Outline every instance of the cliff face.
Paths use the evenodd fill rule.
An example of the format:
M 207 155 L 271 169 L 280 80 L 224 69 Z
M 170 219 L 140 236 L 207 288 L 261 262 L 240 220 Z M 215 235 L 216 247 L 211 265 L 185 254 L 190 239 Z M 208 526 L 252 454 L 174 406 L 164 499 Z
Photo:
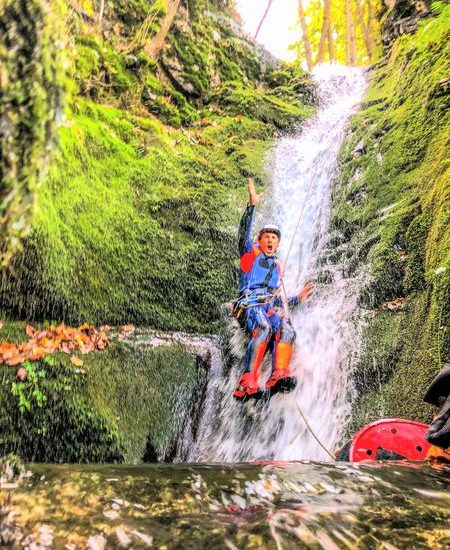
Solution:
M 450 7 L 436 2 L 429 15 L 419 24 L 416 34 L 402 36 L 393 42 L 389 56 L 377 66 L 368 71 L 370 86 L 363 108 L 353 119 L 348 139 L 341 156 L 341 177 L 335 191 L 334 222 L 353 252 L 353 267 L 367 263 L 369 278 L 361 297 L 361 304 L 367 320 L 363 351 L 355 376 L 358 395 L 352 430 L 381 416 L 397 416 L 429 421 L 433 411 L 421 401 L 425 389 L 442 365 L 450 359 L 449 335 L 450 231 L 450 176 L 448 158 L 450 132 L 448 62 L 450 52 L 449 29 Z M 392 26 L 392 14 L 388 13 L 386 21 Z
M 62 117 L 62 102 L 66 86 L 64 66 L 65 60 L 65 43 L 60 21 L 64 16 L 64 5 L 58 0 L 54 1 L 50 11 L 47 1 L 33 0 L 26 3 L 4 0 L 0 4 L 0 163 L 0 264 L 6 264 L 20 245 L 20 240 L 29 230 L 36 189 L 39 181 L 45 176 L 49 155 L 56 129 L 55 122 Z
M 282 66 L 243 37 L 238 23 L 227 1 L 194 0 L 187 2 L 136 0 L 130 3 L 117 0 L 107 3 L 103 15 L 96 11 L 97 3 L 82 1 L 69 3 L 66 34 L 69 65 L 67 83 L 71 93 L 66 100 L 66 111 L 57 132 L 57 146 L 53 148 L 48 174 L 39 190 L 33 182 L 20 196 L 30 195 L 37 203 L 29 234 L 23 242 L 23 248 L 1 274 L 0 301 L 2 308 L 17 318 L 118 323 L 135 322 L 161 328 L 213 331 L 217 328 L 218 306 L 232 297 L 234 289 L 234 228 L 244 199 L 244 176 L 251 172 L 264 181 L 263 157 L 275 132 L 305 119 L 312 111 L 313 87 L 306 77 Z M 46 145 L 28 132 L 41 165 L 46 159 L 38 154 Z M 42 128 L 47 115 L 43 114 L 32 126 Z M 17 170 L 25 181 L 30 182 L 25 166 Z M 10 18 L 3 12 L 3 25 L 12 25 Z M 17 221 L 18 217 L 10 210 L 9 217 Z
M 313 112 L 314 90 L 309 78 L 283 66 L 245 38 L 227 0 L 109 0 L 100 14 L 100 2 L 45 0 L 10 2 L 0 2 L 0 30 L 15 38 L 15 49 L 0 50 L 2 93 L 0 120 L 2 173 L 0 217 L 5 237 L 1 244 L 6 267 L 0 273 L 0 336 L 2 341 L 27 342 L 26 323 L 10 322 L 4 319 L 55 320 L 73 324 L 88 321 L 98 324 L 138 323 L 159 328 L 216 332 L 221 322 L 220 305 L 235 296 L 235 229 L 246 199 L 245 176 L 253 173 L 261 184 L 265 181 L 264 157 L 276 133 L 302 121 Z M 17 366 L 0 366 L 0 454 L 15 452 L 25 459 L 39 461 L 139 461 L 170 460 L 188 419 L 197 413 L 207 373 L 190 349 L 174 344 L 157 349 L 115 341 L 105 350 L 83 355 L 84 368 L 75 369 L 67 354 L 59 353 L 22 364 L 27 375 L 17 378 Z M 61 12 L 67 8 L 66 26 L 61 25 Z M 14 62 L 26 52 L 18 67 Z

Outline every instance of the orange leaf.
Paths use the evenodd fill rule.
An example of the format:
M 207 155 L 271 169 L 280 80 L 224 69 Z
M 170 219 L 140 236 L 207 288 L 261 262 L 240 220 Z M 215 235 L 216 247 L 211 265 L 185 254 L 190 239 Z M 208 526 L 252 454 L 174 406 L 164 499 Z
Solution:
M 25 381 L 27 378 L 28 374 L 25 368 L 21 367 L 17 370 L 16 377 L 21 381 Z
M 73 354 L 70 358 L 70 361 L 74 366 L 79 367 L 83 366 L 84 362 L 81 359 L 74 355 Z
M 100 339 L 97 343 L 97 348 L 100 350 L 102 350 L 106 348 L 108 344 L 108 341 L 104 339 Z
M 122 328 L 123 331 L 129 333 L 131 333 L 135 331 L 135 326 L 133 324 L 129 324 L 127 325 L 123 325 Z
M 26 358 L 20 355 L 14 355 L 5 360 L 5 364 L 11 366 L 12 366 L 23 363 L 25 359 Z
M 74 350 L 74 346 L 73 343 L 69 342 L 62 342 L 60 346 L 60 350 L 65 353 L 69 354 L 70 353 Z
M 35 337 L 37 331 L 36 330 L 33 326 L 29 325 L 27 325 L 26 329 L 26 333 L 30 338 L 34 338 L 34 335 Z
M 80 348 L 80 352 L 83 354 L 87 354 L 94 350 L 94 346 L 91 344 L 85 344 Z
M 34 346 L 28 356 L 29 360 L 36 360 L 40 359 L 45 356 L 48 352 L 45 348 L 38 346 Z

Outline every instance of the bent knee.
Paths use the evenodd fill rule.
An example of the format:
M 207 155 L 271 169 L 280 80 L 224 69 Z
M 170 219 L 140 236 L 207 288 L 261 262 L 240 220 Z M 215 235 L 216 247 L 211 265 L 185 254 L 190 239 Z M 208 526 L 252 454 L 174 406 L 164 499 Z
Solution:
M 296 333 L 292 326 L 286 324 L 282 329 L 281 334 L 280 341 L 285 342 L 292 344 L 294 344 L 294 343 L 296 339 Z

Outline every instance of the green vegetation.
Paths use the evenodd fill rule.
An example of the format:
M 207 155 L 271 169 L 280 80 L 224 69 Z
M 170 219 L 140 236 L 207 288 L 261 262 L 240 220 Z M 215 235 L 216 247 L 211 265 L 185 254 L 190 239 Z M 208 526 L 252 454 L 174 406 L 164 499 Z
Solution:
M 68 10 L 67 43 L 68 66 L 56 67 L 57 98 L 67 97 L 45 179 L 37 186 L 39 174 L 29 178 L 28 165 L 22 168 L 27 194 L 17 198 L 37 205 L 21 247 L 0 273 L 1 341 L 23 342 L 27 338 L 22 320 L 106 324 L 134 323 L 162 329 L 216 332 L 223 322 L 219 307 L 235 295 L 235 229 L 245 201 L 245 176 L 253 173 L 261 186 L 265 181 L 264 159 L 276 131 L 304 121 L 313 111 L 314 87 L 303 72 L 279 65 L 243 37 L 227 0 L 183 0 L 160 53 L 152 57 L 150 47 L 168 10 L 166 0 L 107 1 L 101 22 L 97 3 L 86 0 L 72 4 Z M 187 351 L 176 346 L 154 349 L 115 342 L 105 350 L 83 355 L 84 367 L 78 370 L 62 352 L 22 364 L 25 371 L 3 365 L 0 372 L 0 454 L 15 452 L 27 461 L 126 461 L 171 459 L 184 424 L 206 375 Z M 47 144 L 31 131 L 27 136 L 36 162 L 45 167 L 49 158 L 42 153 Z M 43 28 L 42 55 L 53 54 L 46 37 L 52 32 L 52 20 L 35 15 Z M 30 125 L 43 133 L 48 111 L 35 110 Z M 15 210 L 9 210 L 12 224 L 21 222 Z M 15 24 L 0 10 L 0 23 Z M 22 3 L 14 9 L 21 18 Z M 24 102 L 30 90 L 23 89 Z
M 4 0 L 0 6 L 0 25 L 2 37 L 0 48 L 0 76 L 1 92 L 0 117 L 1 134 L 0 139 L 1 160 L 0 165 L 0 265 L 6 264 L 20 245 L 20 239 L 29 232 L 35 196 L 40 181 L 46 172 L 49 151 L 55 132 L 55 121 L 61 116 L 62 100 L 66 87 L 64 42 L 61 24 L 65 11 L 61 0 L 54 0 L 50 11 L 47 3 L 40 0 L 29 0 L 26 9 L 13 0 Z
M 0 275 L 0 306 L 15 318 L 32 320 L 59 319 L 75 325 L 84 322 L 118 324 L 132 322 L 160 328 L 213 332 L 220 326 L 219 306 L 234 296 L 235 229 L 242 206 L 236 209 L 237 197 L 243 197 L 244 177 L 251 172 L 264 184 L 264 157 L 276 130 L 302 121 L 312 113 L 313 87 L 303 73 L 284 67 L 270 66 L 241 35 L 222 2 L 195 1 L 180 8 L 159 59 L 151 59 L 133 42 L 144 20 L 140 17 L 125 25 L 123 2 L 118 12 L 111 5 L 105 12 L 101 34 L 98 26 L 72 11 L 69 18 L 74 46 L 73 72 L 76 91 L 68 104 L 46 180 L 37 194 L 37 206 L 30 233 L 23 243 L 23 248 Z M 130 10 L 143 9 L 143 2 L 132 2 Z M 83 7 L 94 17 L 94 10 L 87 1 Z
M 431 419 L 432 410 L 421 401 L 428 384 L 444 363 L 450 360 L 449 320 L 450 316 L 450 173 L 448 156 L 450 129 L 448 88 L 441 82 L 448 72 L 450 7 L 435 3 L 434 17 L 423 21 L 416 36 L 402 36 L 395 43 L 387 63 L 370 72 L 370 87 L 363 110 L 353 119 L 350 137 L 341 154 L 342 184 L 336 189 L 334 223 L 350 242 L 354 253 L 353 269 L 363 262 L 368 262 L 370 277 L 361 297 L 362 305 L 373 310 L 373 315 L 368 318 L 363 354 L 355 375 L 360 397 L 356 407 L 353 428 L 382 415 L 406 417 L 426 421 Z M 397 298 L 405 298 L 406 308 L 401 311 L 380 310 L 381 304 Z M 363 139 L 363 150 L 360 156 L 354 153 L 356 144 Z
M 197 367 L 194 358 L 180 347 L 152 348 L 143 345 L 135 346 L 115 341 L 105 350 L 83 356 L 84 364 L 83 369 L 75 369 L 66 354 L 49 355 L 37 362 L 26 361 L 23 365 L 28 375 L 25 381 L 18 382 L 15 367 L 2 367 L 0 378 L 0 456 L 12 452 L 29 461 L 74 462 L 92 462 L 115 461 L 136 462 L 142 460 L 170 459 L 173 455 L 176 442 L 182 431 L 197 389 L 207 374 Z

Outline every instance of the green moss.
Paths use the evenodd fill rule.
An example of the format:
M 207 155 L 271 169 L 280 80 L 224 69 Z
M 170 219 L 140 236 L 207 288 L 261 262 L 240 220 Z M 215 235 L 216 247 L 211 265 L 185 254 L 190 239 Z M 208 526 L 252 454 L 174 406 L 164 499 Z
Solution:
M 126 67 L 126 59 L 123 53 L 118 52 L 108 41 L 103 40 L 97 35 L 94 34 L 90 35 L 86 34 L 77 36 L 75 42 L 75 76 L 76 80 L 79 84 L 81 92 L 95 98 L 99 99 L 128 91 L 133 87 L 134 81 L 133 75 Z
M 48 153 L 54 137 L 56 119 L 61 116 L 62 103 L 66 90 L 66 84 L 63 30 L 59 22 L 64 18 L 64 5 L 58 0 L 47 2 L 32 0 L 26 4 L 6 0 L 0 7 L 0 22 L 3 38 L 0 50 L 0 63 L 2 98 L 0 109 L 1 139 L 0 186 L 0 263 L 7 263 L 12 254 L 20 247 L 20 239 L 29 231 L 32 212 L 37 190 L 45 171 L 48 160 Z
M 272 124 L 278 128 L 285 129 L 297 122 L 305 119 L 312 115 L 312 110 L 297 102 L 288 103 L 274 95 L 267 93 L 262 93 L 255 89 L 249 87 L 245 87 L 240 84 L 235 82 L 222 86 L 220 90 L 213 92 L 209 100 L 223 106 L 226 113 L 234 115 L 243 115 Z
M 133 346 L 115 341 L 104 351 L 83 356 L 83 370 L 79 374 L 64 354 L 51 355 L 36 363 L 24 363 L 29 374 L 25 383 L 15 380 L 15 368 L 1 366 L 0 401 L 1 405 L 0 424 L 0 455 L 15 452 L 25 460 L 67 462 L 115 461 L 136 462 L 144 459 L 170 459 L 174 451 L 174 445 L 182 432 L 185 420 L 194 395 L 204 375 L 196 366 L 194 358 L 177 346 L 153 349 L 145 346 Z
M 136 0 L 129 5 L 129 16 L 135 18 L 131 31 L 123 29 L 125 4 L 116 1 L 107 5 L 102 30 L 74 14 L 70 29 L 74 34 L 74 76 L 79 90 L 67 110 L 66 117 L 58 133 L 59 143 L 54 151 L 46 184 L 40 192 L 32 230 L 9 269 L 0 272 L 0 304 L 17 318 L 33 320 L 62 319 L 75 324 L 87 320 L 97 323 L 139 322 L 163 329 L 183 329 L 213 332 L 221 325 L 219 305 L 230 300 L 235 293 L 235 231 L 241 208 L 236 204 L 247 174 L 252 173 L 264 184 L 264 157 L 276 129 L 302 121 L 312 110 L 293 97 L 297 75 L 285 69 L 276 77 L 276 70 L 263 72 L 263 62 L 252 45 L 236 36 L 235 24 L 221 2 L 196 2 L 188 11 L 180 9 L 161 55 L 161 61 L 173 60 L 179 78 L 193 85 L 198 93 L 194 98 L 166 76 L 159 60 L 149 60 L 136 40 L 147 3 Z M 225 63 L 239 81 L 229 85 L 236 91 L 229 105 L 220 99 L 208 98 L 211 77 L 218 73 L 222 82 L 226 82 Z M 263 81 L 266 73 L 274 88 L 269 90 Z
M 449 335 L 450 239 L 450 177 L 448 154 L 450 130 L 449 95 L 441 90 L 439 83 L 448 70 L 447 61 L 450 54 L 448 24 L 450 10 L 448 6 L 439 5 L 434 17 L 423 22 L 417 35 L 400 37 L 394 45 L 387 66 L 373 70 L 365 108 L 352 120 L 352 135 L 344 147 L 341 156 L 342 180 L 346 183 L 336 190 L 334 222 L 351 243 L 356 258 L 367 240 L 372 243 L 367 252 L 371 275 L 362 293 L 361 302 L 364 307 L 379 307 L 384 301 L 402 297 L 406 299 L 406 312 L 376 313 L 369 321 L 365 336 L 365 351 L 355 374 L 360 395 L 355 410 L 355 423 L 375 419 L 377 415 L 400 416 L 426 421 L 431 419 L 431 409 L 421 401 L 427 386 L 444 362 L 450 361 Z M 361 138 L 364 142 L 364 154 L 353 159 L 352 151 Z
M 228 212 L 228 191 L 243 183 L 239 162 L 230 161 L 224 144 L 211 147 L 193 143 L 181 133 L 166 130 L 159 122 L 131 117 L 118 110 L 78 101 L 76 114 L 60 131 L 60 152 L 54 158 L 47 183 L 41 194 L 32 235 L 26 240 L 24 251 L 15 258 L 11 270 L 2 272 L 1 303 L 20 318 L 34 319 L 57 318 L 77 323 L 87 319 L 99 323 L 137 322 L 164 328 L 212 331 L 218 324 L 220 304 L 230 299 L 234 291 L 234 234 L 228 233 L 240 214 L 237 210 Z M 239 138 L 237 146 L 243 150 L 251 143 L 254 135 L 267 133 L 258 124 L 226 120 L 226 125 L 204 129 L 208 140 L 226 134 Z M 260 140 L 253 162 L 260 162 L 268 142 Z M 252 159 L 246 158 L 245 169 L 250 171 Z

